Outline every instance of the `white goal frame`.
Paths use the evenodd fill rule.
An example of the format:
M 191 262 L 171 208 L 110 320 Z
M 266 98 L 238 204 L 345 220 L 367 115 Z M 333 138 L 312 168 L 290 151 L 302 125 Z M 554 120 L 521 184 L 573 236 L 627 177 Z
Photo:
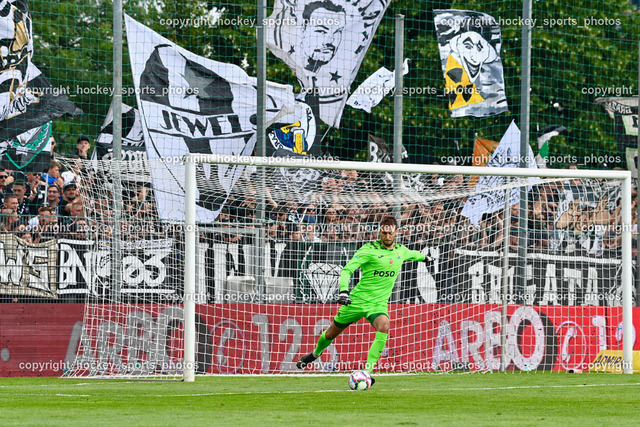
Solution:
M 631 171 L 575 170 L 508 168 L 426 165 L 319 160 L 219 155 L 187 154 L 184 159 L 186 168 L 185 187 L 185 249 L 184 282 L 184 382 L 191 382 L 195 380 L 195 340 L 196 334 L 195 315 L 196 293 L 196 245 L 197 239 L 196 208 L 196 163 L 223 164 L 315 169 L 350 170 L 397 173 L 432 173 L 444 175 L 462 174 L 467 175 L 516 177 L 605 179 L 621 181 L 622 257 L 621 261 L 622 267 L 621 277 L 623 292 L 623 373 L 629 374 L 633 373 L 632 298 L 632 254 Z

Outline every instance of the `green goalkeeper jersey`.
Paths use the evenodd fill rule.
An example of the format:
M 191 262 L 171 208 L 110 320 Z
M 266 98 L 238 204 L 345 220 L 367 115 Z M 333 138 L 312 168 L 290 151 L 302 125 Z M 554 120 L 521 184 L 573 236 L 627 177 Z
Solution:
M 407 261 L 422 261 L 426 258 L 422 253 L 410 250 L 403 245 L 395 243 L 393 249 L 386 249 L 380 240 L 363 245 L 341 271 L 339 291 L 348 291 L 350 277 L 357 269 L 361 267 L 362 277 L 349 295 L 353 304 L 380 305 L 387 304 L 403 262 Z

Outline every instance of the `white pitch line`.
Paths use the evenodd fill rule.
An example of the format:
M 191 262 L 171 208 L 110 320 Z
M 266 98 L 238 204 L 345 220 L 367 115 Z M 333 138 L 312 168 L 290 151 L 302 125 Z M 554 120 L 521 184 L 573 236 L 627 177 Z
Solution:
M 264 391 L 242 392 L 216 392 L 206 393 L 184 394 L 158 394 L 152 396 L 154 397 L 189 397 L 212 396 L 240 395 L 247 395 L 284 394 L 289 394 L 312 393 L 335 393 L 350 392 L 353 390 L 341 389 L 339 390 L 318 390 L 296 391 Z
M 388 391 L 402 391 L 404 392 L 417 391 L 440 392 L 445 391 L 479 391 L 502 390 L 533 389 L 572 388 L 602 387 L 625 386 L 640 386 L 640 382 L 635 383 L 618 383 L 596 384 L 581 384 L 553 385 L 539 386 L 541 385 L 519 386 L 485 387 L 449 388 L 445 388 L 425 389 L 425 388 L 390 390 Z M 155 394 L 149 396 L 158 397 L 169 397 L 167 398 L 179 397 L 227 396 L 246 395 L 289 394 L 312 393 L 349 393 L 353 391 L 346 389 L 338 389 L 334 390 L 310 390 L 302 391 L 298 390 L 282 391 L 262 391 L 228 392 L 195 393 L 175 394 Z M 45 394 L 41 393 L 37 394 L 32 393 L 26 394 L 19 395 L 46 396 L 75 397 L 91 397 L 91 395 L 81 394 Z M 119 398 L 128 396 L 118 393 Z M 89 385 L 84 383 L 76 385 Z M 141 396 L 137 394 L 134 396 Z M 128 395 L 129 397 L 135 395 Z
M 19 384 L 8 386 L 10 385 L 0 385 L 0 388 L 6 388 L 13 389 L 23 387 L 23 388 L 46 387 L 61 387 L 63 383 L 60 383 L 56 384 L 42 384 L 38 385 L 28 384 Z M 64 384 L 64 386 L 74 387 L 81 386 L 94 385 L 91 383 L 82 383 L 74 384 L 66 383 L 68 384 Z
M 87 395 L 69 394 L 57 394 L 54 396 L 69 397 L 91 397 L 91 395 Z
M 567 388 L 592 387 L 630 386 L 640 386 L 640 383 L 617 384 L 613 383 L 611 384 L 586 384 L 564 385 L 536 386 L 516 386 L 494 387 L 456 388 L 419 389 L 400 389 L 395 391 L 429 391 L 433 392 L 442 391 L 477 391 L 500 390 L 523 389 Z M 319 390 L 297 391 L 275 391 L 231 392 L 219 392 L 188 394 L 160 394 L 152 395 L 155 397 L 188 397 L 211 396 L 240 395 L 244 395 L 285 394 L 316 393 L 349 392 L 352 390 L 341 389 L 339 390 Z
M 68 394 L 58 393 L 54 394 L 38 393 L 20 393 L 15 396 L 21 397 L 19 396 L 28 396 L 49 397 L 91 397 L 91 395 L 85 394 Z

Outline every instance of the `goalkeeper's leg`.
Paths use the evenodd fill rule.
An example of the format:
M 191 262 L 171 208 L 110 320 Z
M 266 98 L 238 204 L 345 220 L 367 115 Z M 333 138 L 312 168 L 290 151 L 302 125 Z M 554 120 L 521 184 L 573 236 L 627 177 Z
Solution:
M 316 348 L 310 353 L 304 356 L 298 361 L 296 365 L 298 369 L 305 369 L 309 365 L 315 361 L 322 353 L 332 342 L 346 327 L 346 326 L 342 328 L 333 323 L 330 326 L 327 330 L 323 331 L 318 341 Z
M 372 323 L 373 326 L 376 331 L 375 339 L 371 345 L 365 367 L 365 369 L 371 373 L 375 366 L 386 344 L 390 325 L 389 317 L 385 314 L 377 313 L 373 316 L 376 316 Z M 372 386 L 376 380 L 372 378 Z

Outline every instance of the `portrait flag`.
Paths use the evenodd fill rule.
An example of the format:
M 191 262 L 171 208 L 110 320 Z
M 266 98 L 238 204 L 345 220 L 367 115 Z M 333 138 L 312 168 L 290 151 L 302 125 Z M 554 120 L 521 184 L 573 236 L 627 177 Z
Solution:
M 256 125 L 257 103 L 256 79 L 248 76 L 242 68 L 198 56 L 186 50 L 125 15 L 126 31 L 136 95 L 150 168 L 154 192 L 160 217 L 167 220 L 184 221 L 184 209 L 176 209 L 176 201 L 184 198 L 185 167 L 181 160 L 188 153 L 214 154 L 240 156 L 252 156 L 256 140 Z M 219 165 L 199 164 L 197 168 L 197 221 L 209 222 L 215 219 L 224 205 L 236 181 L 245 169 L 234 165 Z M 270 126 L 276 118 L 292 112 L 295 102 L 292 87 L 267 82 L 267 108 L 266 127 Z
M 303 100 L 314 108 L 317 117 L 332 127 L 339 127 L 341 117 L 351 86 L 390 0 L 370 0 L 366 2 L 355 2 L 347 0 L 303 0 L 297 1 L 275 0 L 273 12 L 265 22 L 267 47 L 274 55 L 282 60 L 294 71 L 303 91 Z
M 441 63 L 445 80 L 445 92 L 452 117 L 472 116 L 477 117 L 489 116 L 508 111 L 503 73 L 503 68 L 500 56 L 501 44 L 501 33 L 500 26 L 493 17 L 484 13 L 464 10 L 434 10 L 434 22 L 438 40 Z

